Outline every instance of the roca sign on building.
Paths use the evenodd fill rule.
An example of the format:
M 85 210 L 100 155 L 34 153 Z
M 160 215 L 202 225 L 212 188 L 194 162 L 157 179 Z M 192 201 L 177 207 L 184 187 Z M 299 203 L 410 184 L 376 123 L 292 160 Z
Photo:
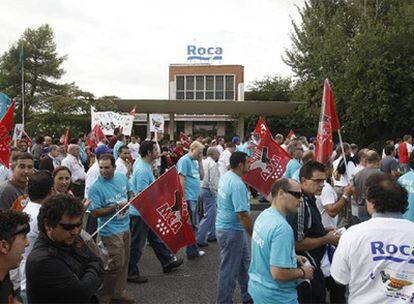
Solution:
M 187 60 L 201 60 L 205 61 L 216 60 L 222 60 L 223 56 L 223 51 L 222 47 L 199 47 L 195 45 L 188 45 L 187 48 Z

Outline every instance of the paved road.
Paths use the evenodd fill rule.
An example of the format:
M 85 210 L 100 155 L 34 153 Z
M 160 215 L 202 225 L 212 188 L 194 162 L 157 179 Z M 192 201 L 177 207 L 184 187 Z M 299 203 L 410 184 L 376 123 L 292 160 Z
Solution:
M 139 265 L 141 274 L 149 277 L 149 282 L 145 284 L 134 284 L 128 283 L 128 290 L 135 298 L 138 303 L 187 303 L 191 304 L 200 303 L 215 303 L 217 272 L 219 264 L 219 256 L 217 243 L 212 243 L 205 248 L 206 256 L 195 260 L 187 260 L 185 257 L 185 250 L 181 250 L 177 256 L 184 258 L 184 264 L 176 270 L 168 274 L 163 274 L 162 269 L 150 246 L 145 247 L 144 253 Z M 240 302 L 240 293 L 237 288 L 235 299 L 236 302 Z M 261 211 L 252 211 L 252 215 L 255 219 Z

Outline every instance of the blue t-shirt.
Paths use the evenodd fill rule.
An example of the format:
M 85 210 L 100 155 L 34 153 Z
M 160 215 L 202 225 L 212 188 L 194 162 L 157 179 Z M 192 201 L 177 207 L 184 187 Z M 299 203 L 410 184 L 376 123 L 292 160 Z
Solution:
M 146 162 L 142 159 L 137 159 L 134 164 L 134 169 L 130 181 L 132 188 L 136 196 L 146 188 L 153 182 L 155 181 L 155 177 L 154 177 L 152 169 L 152 165 Z M 140 216 L 140 215 L 136 208 L 131 205 L 130 210 L 130 215 L 133 216 Z
M 407 191 L 409 195 L 408 196 L 408 200 L 409 204 L 408 209 L 404 214 L 403 217 L 411 221 L 414 221 L 414 171 L 410 171 L 399 178 L 398 181 Z
M 125 144 L 121 141 L 117 141 L 115 145 L 114 146 L 113 151 L 113 155 L 115 159 L 115 161 L 118 157 L 118 151 L 120 147 L 124 145 Z
M 200 193 L 200 175 L 198 163 L 196 160 L 191 159 L 189 155 L 187 154 L 180 158 L 177 164 L 178 173 L 185 177 L 185 185 L 184 192 L 185 200 L 190 201 L 197 201 Z
M 97 180 L 90 188 L 88 196 L 91 202 L 89 209 L 92 211 L 96 209 L 104 208 L 127 201 L 128 201 L 128 193 L 131 189 L 125 174 L 115 173 L 113 179 L 107 180 L 100 175 Z M 109 236 L 119 234 L 129 230 L 129 214 L 128 210 L 125 214 L 117 216 L 108 223 L 99 233 L 102 236 Z M 107 216 L 98 218 L 98 227 L 100 227 L 114 215 L 112 214 Z
M 286 282 L 277 281 L 272 278 L 270 267 L 273 266 L 280 268 L 297 268 L 295 249 L 294 233 L 284 216 L 275 209 L 271 207 L 262 212 L 255 221 L 252 238 L 251 261 L 249 269 L 249 293 L 252 297 L 255 303 L 297 303 L 297 294 L 296 287 L 298 281 L 295 280 Z
M 299 184 L 300 182 L 300 168 L 294 172 L 292 176 L 292 179 L 298 182 Z
M 249 204 L 247 188 L 240 176 L 231 171 L 227 171 L 220 179 L 218 188 L 217 203 L 216 229 L 244 231 L 244 229 L 237 216 L 238 212 L 250 212 L 250 204 Z
M 291 159 L 288 163 L 286 167 L 286 170 L 283 176 L 286 178 L 292 178 L 295 172 L 296 171 L 301 168 L 301 165 L 298 160 L 294 159 Z

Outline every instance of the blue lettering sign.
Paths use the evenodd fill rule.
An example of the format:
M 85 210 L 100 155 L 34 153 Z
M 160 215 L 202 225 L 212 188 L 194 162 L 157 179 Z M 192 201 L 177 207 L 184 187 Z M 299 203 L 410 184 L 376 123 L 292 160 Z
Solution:
M 187 60 L 199 60 L 203 61 L 216 60 L 222 60 L 223 49 L 220 47 L 198 47 L 195 45 L 188 45 L 187 48 Z

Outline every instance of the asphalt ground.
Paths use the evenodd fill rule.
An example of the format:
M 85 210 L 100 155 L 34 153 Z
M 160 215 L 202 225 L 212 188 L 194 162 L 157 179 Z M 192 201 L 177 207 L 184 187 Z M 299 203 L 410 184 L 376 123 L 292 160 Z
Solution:
M 207 253 L 203 257 L 192 260 L 187 260 L 185 253 L 185 249 L 181 249 L 176 256 L 184 259 L 184 264 L 167 275 L 162 272 L 162 268 L 151 247 L 146 246 L 144 253 L 139 264 L 140 274 L 148 277 L 149 281 L 143 284 L 136 284 L 128 283 L 127 289 L 130 294 L 135 298 L 137 303 L 189 303 L 193 304 L 200 303 L 215 303 L 218 268 L 220 262 L 219 251 L 217 243 L 209 243 L 207 247 L 201 249 Z M 258 216 L 263 209 L 267 207 L 267 204 L 262 204 L 258 206 L 252 205 L 252 210 L 251 214 L 254 219 Z M 241 303 L 240 291 L 237 286 L 234 299 L 235 303 Z

